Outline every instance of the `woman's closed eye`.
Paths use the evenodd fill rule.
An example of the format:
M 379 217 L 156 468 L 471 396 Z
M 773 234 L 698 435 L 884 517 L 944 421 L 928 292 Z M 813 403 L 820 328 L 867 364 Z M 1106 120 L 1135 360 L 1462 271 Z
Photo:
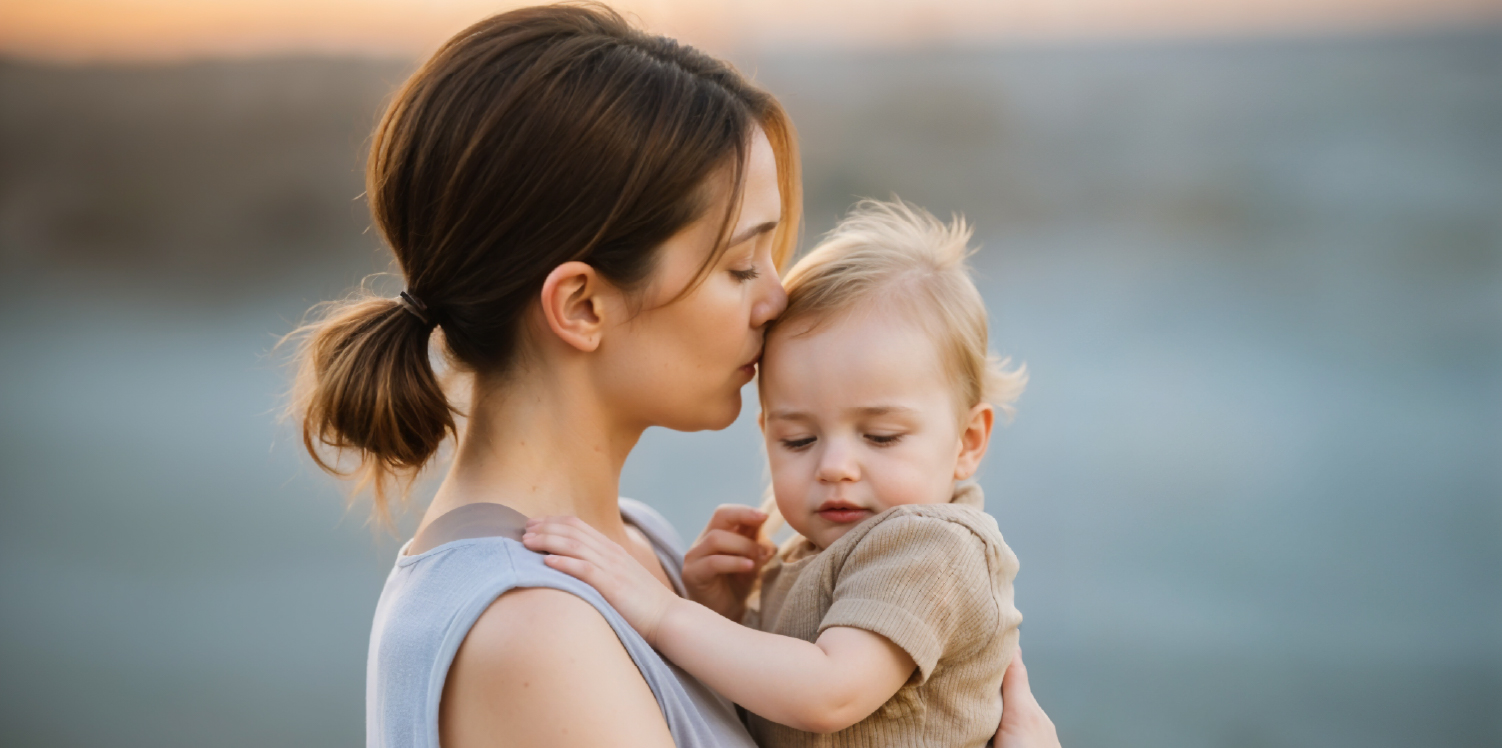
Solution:
M 730 269 L 730 274 L 738 280 L 743 282 L 753 280 L 760 276 L 760 272 L 754 267 L 741 270 L 737 269 Z

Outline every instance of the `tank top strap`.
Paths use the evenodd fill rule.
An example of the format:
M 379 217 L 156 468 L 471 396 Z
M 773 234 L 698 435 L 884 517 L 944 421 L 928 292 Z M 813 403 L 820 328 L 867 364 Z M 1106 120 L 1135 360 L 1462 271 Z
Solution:
M 489 502 L 478 502 L 458 507 L 438 517 L 416 534 L 403 551 L 405 555 L 417 555 L 454 541 L 490 537 L 501 537 L 521 542 L 528 517 L 507 505 Z M 627 498 L 619 498 L 619 506 L 622 519 L 645 536 L 678 595 L 687 596 L 682 580 L 683 541 L 671 524 L 660 514 L 642 502 Z
M 501 504 L 483 502 L 463 505 L 440 516 L 415 535 L 405 550 L 406 555 L 417 555 L 454 541 L 486 537 L 501 537 L 521 541 L 528 518 L 510 507 Z
M 637 528 L 648 540 L 660 564 L 671 581 L 675 591 L 681 597 L 688 597 L 682 580 L 683 560 L 685 549 L 681 538 L 671 524 L 660 514 L 647 505 L 639 501 L 623 497 L 619 499 L 620 512 L 625 522 Z
M 514 509 L 496 504 L 477 504 L 459 508 L 436 519 L 405 546 L 386 582 L 373 620 L 367 666 L 366 712 L 367 748 L 438 748 L 440 699 L 452 660 L 477 619 L 506 591 L 518 588 L 552 588 L 575 595 L 599 611 L 618 638 L 653 693 L 678 748 L 755 748 L 732 704 L 662 657 L 591 586 L 545 565 L 542 555 L 529 551 L 519 541 L 527 519 Z M 669 575 L 681 587 L 681 558 L 671 526 L 647 506 L 622 500 L 622 517 L 645 534 Z

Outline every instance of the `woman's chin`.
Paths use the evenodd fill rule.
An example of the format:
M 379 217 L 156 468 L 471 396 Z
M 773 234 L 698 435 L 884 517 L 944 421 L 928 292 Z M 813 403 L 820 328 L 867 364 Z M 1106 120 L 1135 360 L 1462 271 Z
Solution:
M 661 425 L 672 430 L 688 432 L 709 430 L 714 431 L 723 430 L 733 424 L 739 416 L 742 405 L 740 390 L 735 390 L 730 395 L 715 403 L 707 403 L 690 416 L 674 419 Z
M 719 411 L 709 424 L 705 425 L 704 430 L 722 430 L 732 425 L 739 417 L 742 406 L 742 400 L 738 388 L 717 411 Z

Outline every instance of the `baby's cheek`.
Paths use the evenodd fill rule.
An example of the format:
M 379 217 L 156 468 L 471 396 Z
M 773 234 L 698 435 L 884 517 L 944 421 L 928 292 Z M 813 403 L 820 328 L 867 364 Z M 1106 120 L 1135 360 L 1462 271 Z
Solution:
M 777 506 L 784 519 L 795 531 L 806 535 L 809 509 L 806 496 L 808 484 L 784 465 L 781 470 L 774 461 L 772 481 Z
M 944 503 L 950 500 L 949 483 L 939 481 L 937 472 L 929 465 L 893 464 L 880 476 L 881 482 L 877 487 L 877 494 L 885 508 L 902 505 Z

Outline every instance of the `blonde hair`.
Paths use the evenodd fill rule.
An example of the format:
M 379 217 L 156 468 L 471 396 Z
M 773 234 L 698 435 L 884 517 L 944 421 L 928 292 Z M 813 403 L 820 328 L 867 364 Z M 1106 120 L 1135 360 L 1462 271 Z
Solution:
M 967 259 L 972 253 L 973 228 L 958 214 L 946 224 L 927 211 L 894 197 L 893 201 L 863 200 L 815 247 L 790 269 L 783 280 L 789 303 L 774 327 L 811 322 L 797 334 L 810 332 L 840 316 L 871 304 L 900 304 L 936 339 L 944 368 L 956 388 L 958 405 L 966 411 L 984 401 L 1010 418 L 1028 379 L 1025 365 L 1009 368 L 1010 359 L 997 356 L 988 347 L 989 326 L 984 302 L 973 281 Z M 761 533 L 769 539 L 784 523 L 769 484 L 761 508 L 770 516 Z
M 895 198 L 890 201 L 862 200 L 821 242 L 790 269 L 784 281 L 789 303 L 776 325 L 814 321 L 808 332 L 832 319 L 868 304 L 901 304 L 936 337 L 945 369 L 956 386 L 960 407 L 968 409 L 985 401 L 1011 417 L 1014 404 L 1028 382 L 1025 367 L 1007 368 L 1011 360 L 998 357 L 988 349 L 988 321 L 984 302 L 972 279 L 967 259 L 975 250 L 969 245 L 974 231 L 959 214 L 946 224 L 925 210 Z

